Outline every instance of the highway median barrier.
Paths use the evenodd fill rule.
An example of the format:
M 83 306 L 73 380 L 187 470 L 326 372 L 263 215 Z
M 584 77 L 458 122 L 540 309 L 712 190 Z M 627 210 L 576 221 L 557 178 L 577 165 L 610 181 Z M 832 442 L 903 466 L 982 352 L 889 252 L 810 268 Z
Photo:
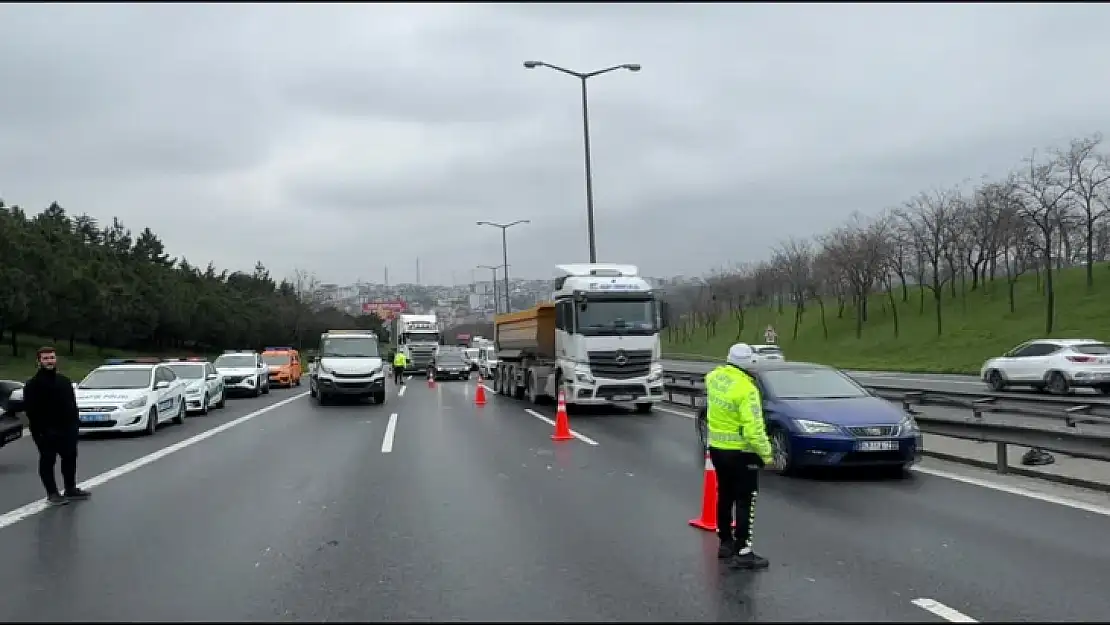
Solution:
M 924 455 L 994 470 L 1001 474 L 1012 473 L 1097 490 L 1110 492 L 1110 464 L 1101 464 L 1110 461 L 1110 401 L 1096 397 L 1016 396 L 986 391 L 941 391 L 917 389 L 906 385 L 880 384 L 861 384 L 870 394 L 898 404 L 913 417 L 924 434 L 929 435 L 923 449 Z M 664 372 L 666 402 L 696 409 L 704 405 L 704 375 L 698 372 L 669 370 Z M 1049 451 L 1074 459 L 1098 463 L 1096 471 L 1082 470 L 1083 475 L 1063 474 L 1058 467 L 1024 468 L 1011 461 L 1012 447 L 1033 449 Z M 952 449 L 931 449 L 930 441 L 935 436 L 978 444 L 994 444 L 993 459 L 982 453 L 977 446 L 951 445 Z

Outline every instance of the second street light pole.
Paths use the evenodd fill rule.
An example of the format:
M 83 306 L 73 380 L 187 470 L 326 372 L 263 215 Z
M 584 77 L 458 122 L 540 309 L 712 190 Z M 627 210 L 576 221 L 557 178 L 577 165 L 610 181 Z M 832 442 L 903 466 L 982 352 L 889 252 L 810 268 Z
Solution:
M 584 152 L 588 232 L 590 263 L 597 263 L 595 235 L 592 178 L 592 164 L 590 142 L 587 79 L 621 69 L 636 72 L 641 70 L 641 64 L 630 63 L 618 65 L 590 72 L 579 72 L 554 65 L 541 61 L 525 61 L 523 64 L 526 69 L 534 69 L 538 67 L 545 67 L 578 78 L 581 84 L 581 91 L 584 139 Z
M 495 315 L 499 313 L 499 302 L 497 288 L 496 271 L 503 266 L 498 266 L 478 265 L 477 268 L 487 269 L 491 270 L 491 284 L 493 291 L 493 295 L 494 311 Z
M 507 269 L 509 265 L 507 261 L 507 242 L 506 233 L 507 229 L 513 226 L 521 224 L 528 224 L 531 220 L 518 220 L 513 222 L 505 224 L 485 221 L 480 221 L 476 222 L 478 226 L 486 225 L 500 228 L 502 233 L 503 251 L 503 263 L 504 271 L 503 278 L 504 282 L 505 312 L 511 312 L 511 304 Z

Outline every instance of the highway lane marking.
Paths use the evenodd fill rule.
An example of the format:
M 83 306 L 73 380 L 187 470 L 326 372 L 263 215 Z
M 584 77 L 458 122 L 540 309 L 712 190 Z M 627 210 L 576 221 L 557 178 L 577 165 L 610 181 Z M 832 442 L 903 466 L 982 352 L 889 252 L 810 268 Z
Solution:
M 404 394 L 407 387 L 403 386 L 397 391 L 397 396 L 402 398 Z
M 950 622 L 959 623 L 978 623 L 978 621 L 958 611 L 935 600 L 927 598 L 920 598 L 910 601 L 915 605 L 933 614 Z
M 155 451 L 149 454 L 81 482 L 78 487 L 87 490 L 91 490 L 112 480 L 132 472 L 140 468 L 223 432 L 266 413 L 306 397 L 310 393 L 306 391 L 242 416 L 216 427 Z M 25 505 L 0 516 L 0 530 L 42 512 L 48 508 L 44 498 Z
M 395 434 L 398 415 L 397 413 L 391 413 L 386 429 L 381 448 L 382 453 L 390 453 L 393 448 Z
M 911 470 L 924 474 L 955 481 L 1044 502 L 1063 506 L 1104 516 L 1110 517 L 1110 507 L 1050 494 L 1037 492 L 1018 486 L 1009 485 L 929 467 L 919 466 L 912 466 Z M 657 407 L 656 409 L 666 413 L 690 419 L 695 418 L 693 414 L 665 407 Z
M 526 409 L 523 410 L 532 416 L 549 424 L 555 427 L 555 421 L 532 409 Z M 598 442 L 572 429 L 570 431 L 572 436 L 581 441 L 594 446 L 598 445 Z

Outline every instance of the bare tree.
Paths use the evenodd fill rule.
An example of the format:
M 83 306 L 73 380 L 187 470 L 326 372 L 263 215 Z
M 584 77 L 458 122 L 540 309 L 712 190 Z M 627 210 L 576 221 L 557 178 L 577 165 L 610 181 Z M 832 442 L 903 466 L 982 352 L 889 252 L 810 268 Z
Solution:
M 1020 214 L 1037 228 L 1038 234 L 1037 241 L 1045 272 L 1045 332 L 1050 335 L 1054 326 L 1055 297 L 1052 266 L 1055 237 L 1061 228 L 1067 199 L 1072 194 L 1078 175 L 1078 165 L 1071 154 L 1056 153 L 1047 159 L 1038 159 L 1035 150 L 1025 162 L 1027 167 L 1014 180 L 1021 195 Z
M 303 346 L 304 333 L 303 320 L 308 317 L 308 312 L 319 310 L 323 303 L 323 293 L 320 288 L 321 282 L 313 273 L 301 268 L 296 268 L 293 273 L 291 281 L 295 295 L 300 305 L 295 313 L 294 326 L 294 339 L 298 347 Z
M 952 246 L 952 234 L 957 218 L 957 192 L 950 190 L 934 190 L 929 192 L 924 192 L 909 201 L 900 215 L 912 235 L 923 262 L 932 271 L 928 281 L 922 281 L 921 286 L 930 290 L 934 298 L 937 336 L 941 335 L 943 330 L 942 313 L 942 290 L 945 283 L 953 278 L 950 273 L 942 271 L 941 262 Z
M 792 338 L 796 340 L 805 310 L 805 301 L 811 290 L 813 279 L 813 261 L 814 253 L 809 241 L 793 238 L 779 244 L 773 262 L 789 286 L 791 298 L 794 304 L 795 310 L 793 325 Z
M 1093 288 L 1093 265 L 1095 258 L 1095 239 L 1097 226 L 1106 214 L 1106 203 L 1102 200 L 1106 197 L 1107 185 L 1110 181 L 1110 167 L 1105 156 L 1095 151 L 1103 139 L 1100 133 L 1091 137 L 1072 141 L 1069 152 L 1069 161 L 1075 164 L 1075 175 L 1073 193 L 1082 214 L 1084 241 L 1086 284 L 1088 289 Z

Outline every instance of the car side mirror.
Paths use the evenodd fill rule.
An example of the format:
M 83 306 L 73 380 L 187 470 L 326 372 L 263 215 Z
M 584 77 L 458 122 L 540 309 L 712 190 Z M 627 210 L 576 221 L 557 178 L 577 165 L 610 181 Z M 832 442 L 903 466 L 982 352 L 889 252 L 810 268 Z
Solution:
M 154 389 L 157 390 L 164 389 L 169 387 L 169 382 L 165 381 L 159 381 L 155 383 Z
M 212 373 L 206 375 L 206 380 L 214 380 L 218 378 L 218 374 Z

